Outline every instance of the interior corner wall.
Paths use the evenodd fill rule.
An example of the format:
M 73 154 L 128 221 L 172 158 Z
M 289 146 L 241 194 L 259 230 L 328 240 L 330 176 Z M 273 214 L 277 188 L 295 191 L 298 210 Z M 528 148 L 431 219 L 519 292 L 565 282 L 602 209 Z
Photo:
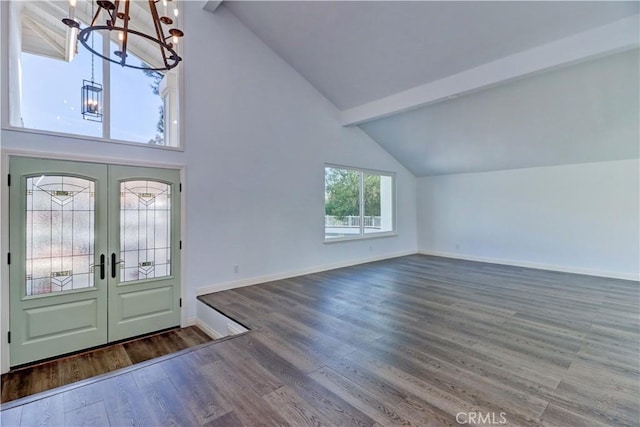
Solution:
M 419 178 L 417 185 L 418 223 L 418 244 L 419 252 L 467 259 L 637 280 L 640 274 L 640 160 L 627 160 L 489 172 L 437 176 Z
M 199 293 L 236 286 L 262 280 L 381 258 L 417 252 L 415 176 L 357 127 L 347 128 L 340 125 L 339 111 L 303 78 L 240 22 L 224 5 L 212 13 L 202 10 L 197 2 L 187 2 L 185 17 L 184 77 L 185 81 L 185 133 L 187 168 L 187 267 L 189 284 Z M 324 163 L 396 172 L 398 236 L 328 244 L 324 244 Z

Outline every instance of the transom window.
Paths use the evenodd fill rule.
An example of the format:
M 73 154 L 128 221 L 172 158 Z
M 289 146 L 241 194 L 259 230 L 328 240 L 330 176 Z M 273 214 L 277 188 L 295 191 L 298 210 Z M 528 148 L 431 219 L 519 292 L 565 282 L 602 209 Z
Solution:
M 326 165 L 325 170 L 325 241 L 333 241 L 376 236 L 383 234 L 393 234 L 395 230 L 395 205 L 394 182 L 395 174 L 388 172 L 381 172 L 349 167 Z
M 48 0 L 10 2 L 8 16 L 9 26 L 8 61 L 9 111 L 8 124 L 12 127 L 64 134 L 80 135 L 107 140 L 132 142 L 154 146 L 180 147 L 177 76 L 180 66 L 166 72 L 125 68 L 93 55 L 83 46 L 75 41 L 75 35 L 61 20 L 67 13 L 63 2 Z M 158 67 L 159 55 L 155 55 L 155 46 L 138 36 L 128 43 L 128 63 L 144 66 Z M 93 81 L 102 87 L 101 121 L 91 117 L 85 118 L 82 114 L 81 89 L 86 81 Z M 118 48 L 118 34 L 114 30 L 109 41 L 98 32 L 93 32 L 90 41 L 94 49 L 107 55 Z M 76 17 L 84 28 L 97 7 L 92 0 L 77 0 Z M 130 2 L 137 21 L 146 21 L 149 12 L 145 2 Z

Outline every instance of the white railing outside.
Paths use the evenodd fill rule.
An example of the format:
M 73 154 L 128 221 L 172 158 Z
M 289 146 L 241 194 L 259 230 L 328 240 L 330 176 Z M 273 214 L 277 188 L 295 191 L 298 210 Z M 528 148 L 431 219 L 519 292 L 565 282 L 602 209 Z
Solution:
M 360 228 L 360 216 L 349 216 L 341 217 L 326 215 L 325 218 L 325 227 L 342 228 L 344 227 L 349 228 Z M 381 216 L 364 216 L 364 228 L 381 228 Z

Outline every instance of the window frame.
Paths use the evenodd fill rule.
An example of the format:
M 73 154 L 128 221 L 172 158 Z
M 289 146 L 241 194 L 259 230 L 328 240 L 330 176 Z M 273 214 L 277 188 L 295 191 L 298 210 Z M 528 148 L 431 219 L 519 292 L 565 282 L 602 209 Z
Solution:
M 387 171 L 328 163 L 325 163 L 323 168 L 325 180 L 327 168 L 341 169 L 358 172 L 360 177 L 359 182 L 359 194 L 360 228 L 359 234 L 337 237 L 327 238 L 326 233 L 326 200 L 324 206 L 325 215 L 323 215 L 325 224 L 324 229 L 324 244 L 329 244 L 352 241 L 398 236 L 397 225 L 397 187 L 396 172 Z M 383 176 L 392 178 L 391 190 L 392 188 L 391 203 L 392 219 L 391 223 L 392 227 L 391 231 L 387 231 L 364 233 L 364 221 L 363 219 L 365 209 L 364 198 L 364 175 L 366 174 Z M 323 195 L 326 191 L 326 186 L 324 178 L 323 181 Z
M 0 73 L 1 95 L 1 129 L 8 131 L 59 137 L 63 138 L 119 144 L 153 149 L 183 152 L 185 150 L 184 143 L 184 73 L 180 65 L 174 69 L 176 82 L 176 93 L 178 129 L 176 133 L 178 141 L 176 146 L 158 145 L 126 140 L 114 139 L 110 137 L 111 98 L 110 89 L 110 66 L 111 62 L 98 58 L 102 62 L 103 82 L 103 110 L 102 133 L 100 137 L 16 126 L 11 123 L 11 105 L 9 89 L 10 78 L 9 74 L 18 67 L 11 67 L 10 58 L 10 49 L 12 26 L 10 19 L 14 2 L 8 2 L 0 1 L 0 27 L 8 29 L 0 35 L 0 63 L 1 69 Z M 110 39 L 103 38 L 103 50 L 109 50 Z

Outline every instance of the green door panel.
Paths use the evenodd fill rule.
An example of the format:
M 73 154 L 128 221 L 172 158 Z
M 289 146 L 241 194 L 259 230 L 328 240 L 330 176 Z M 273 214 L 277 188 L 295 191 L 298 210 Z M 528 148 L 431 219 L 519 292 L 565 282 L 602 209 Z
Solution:
M 180 325 L 180 255 L 179 251 L 180 233 L 180 176 L 177 170 L 112 166 L 109 171 L 109 188 L 117 188 L 120 196 L 117 203 L 111 203 L 109 210 L 109 256 L 114 257 L 117 263 L 115 270 L 110 270 L 109 297 L 109 341 L 119 340 L 149 332 Z
M 106 234 L 107 190 L 107 167 L 103 165 L 14 157 L 10 158 L 10 171 L 14 179 L 10 188 L 10 250 L 13 258 L 10 267 L 10 326 L 12 341 L 10 345 L 11 366 L 19 365 L 105 343 L 107 339 L 107 281 L 100 276 L 100 256 L 107 252 Z M 86 234 L 89 229 L 94 237 Z
M 80 331 L 93 331 L 98 329 L 96 312 L 98 303 L 96 298 L 91 298 L 84 300 L 76 301 L 65 303 L 60 303 L 43 307 L 29 308 L 24 308 L 25 322 L 27 326 L 26 343 L 30 343 L 48 337 L 53 337 Z

